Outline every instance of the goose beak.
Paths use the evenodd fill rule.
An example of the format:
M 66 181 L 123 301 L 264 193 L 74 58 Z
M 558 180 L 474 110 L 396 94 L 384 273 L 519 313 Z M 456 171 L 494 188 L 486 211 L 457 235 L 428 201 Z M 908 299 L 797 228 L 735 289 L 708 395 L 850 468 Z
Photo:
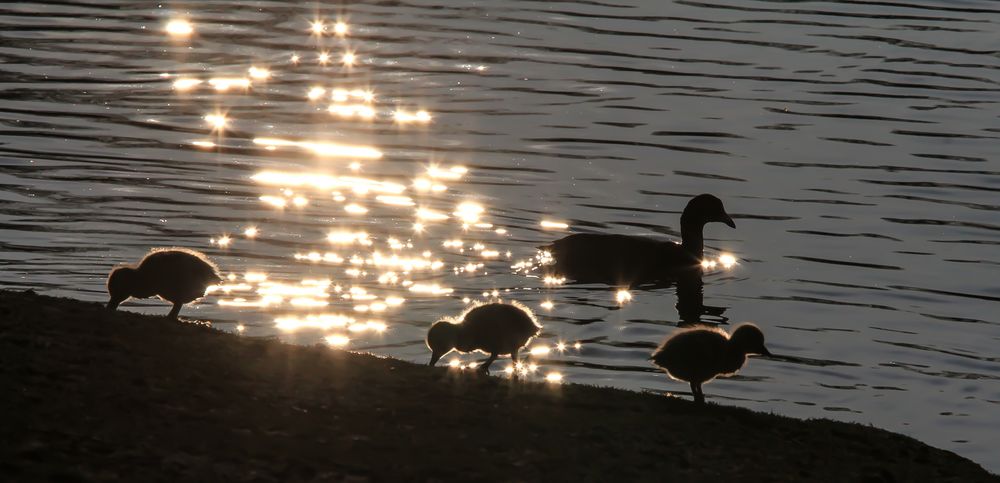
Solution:
M 729 214 L 723 213 L 722 217 L 717 221 L 719 221 L 734 229 L 736 228 L 735 222 L 733 220 Z
M 433 367 L 436 363 L 442 356 L 441 354 L 437 353 L 433 353 L 430 361 L 428 365 Z
M 111 299 L 107 304 L 107 309 L 112 311 L 117 309 L 121 301 L 113 299 Z
M 761 349 L 760 355 L 767 356 L 769 357 L 773 355 L 767 348 L 762 346 Z

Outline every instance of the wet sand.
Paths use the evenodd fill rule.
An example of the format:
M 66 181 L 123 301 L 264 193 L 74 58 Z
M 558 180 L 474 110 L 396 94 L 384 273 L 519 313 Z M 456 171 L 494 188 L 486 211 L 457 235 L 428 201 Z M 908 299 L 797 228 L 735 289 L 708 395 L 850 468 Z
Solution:
M 208 481 L 470 481 L 607 480 L 755 481 L 999 481 L 971 461 L 904 436 L 866 426 L 821 420 L 806 421 L 710 404 L 704 408 L 676 398 L 570 384 L 523 383 L 319 347 L 304 347 L 224 333 L 205 326 L 122 312 L 110 313 L 100 305 L 21 292 L 0 291 L 0 414 L 0 473 L 11 481 L 47 480 Z

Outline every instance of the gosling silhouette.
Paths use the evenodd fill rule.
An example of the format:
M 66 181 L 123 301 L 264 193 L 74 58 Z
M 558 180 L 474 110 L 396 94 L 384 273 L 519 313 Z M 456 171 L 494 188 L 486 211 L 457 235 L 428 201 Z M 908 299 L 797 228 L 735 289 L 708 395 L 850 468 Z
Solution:
M 120 303 L 131 297 L 138 298 L 147 298 L 155 295 L 174 304 L 167 318 L 176 319 L 183 304 L 193 301 L 204 296 L 208 286 L 222 281 L 216 265 L 203 254 L 197 251 L 183 248 L 158 248 L 150 251 L 135 267 L 125 266 L 116 268 L 110 273 L 107 283 L 107 287 L 110 297 L 107 307 L 112 310 L 116 310 Z
M 690 383 L 695 403 L 704 404 L 704 396 L 701 385 L 720 375 L 734 374 L 744 365 L 748 354 L 771 355 L 764 345 L 764 336 L 760 329 L 752 324 L 740 324 L 730 336 L 720 329 L 711 328 L 687 329 L 676 332 L 665 339 L 652 355 L 654 364 L 664 370 L 672 378 Z
M 642 282 L 651 282 L 672 278 L 681 272 L 700 268 L 704 250 L 703 227 L 709 222 L 721 222 L 735 229 L 735 223 L 725 210 L 721 199 L 709 194 L 701 194 L 690 200 L 681 215 L 681 244 L 636 236 L 595 234 L 574 234 L 555 241 L 550 245 L 539 247 L 550 252 L 555 261 L 552 271 L 573 281 L 584 283 L 598 282 L 619 285 L 632 285 Z
M 479 351 L 489 354 L 489 359 L 477 369 L 485 374 L 489 374 L 489 367 L 499 355 L 510 354 L 514 363 L 518 363 L 518 351 L 537 335 L 541 329 L 529 309 L 519 304 L 489 303 L 474 307 L 453 320 L 443 319 L 434 323 L 428 331 L 426 342 L 432 353 L 429 365 L 434 366 L 439 359 L 453 349 L 463 353 Z

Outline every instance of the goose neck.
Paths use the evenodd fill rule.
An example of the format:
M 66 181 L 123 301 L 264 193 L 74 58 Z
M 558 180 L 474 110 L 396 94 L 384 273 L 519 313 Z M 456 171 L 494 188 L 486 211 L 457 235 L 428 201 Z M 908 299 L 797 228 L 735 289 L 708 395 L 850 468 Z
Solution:
M 681 230 L 682 246 L 684 250 L 698 260 L 703 259 L 704 246 L 703 231 L 704 223 L 693 222 L 682 217 L 681 224 Z

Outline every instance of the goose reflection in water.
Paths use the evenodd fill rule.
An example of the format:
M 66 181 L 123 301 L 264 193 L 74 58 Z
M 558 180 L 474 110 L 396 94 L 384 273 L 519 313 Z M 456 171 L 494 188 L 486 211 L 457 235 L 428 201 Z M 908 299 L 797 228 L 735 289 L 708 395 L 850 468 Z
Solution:
M 722 325 L 728 323 L 729 318 L 724 315 L 729 307 L 704 305 L 704 282 L 702 278 L 703 272 L 700 268 L 685 273 L 679 274 L 673 279 L 667 279 L 652 283 L 639 284 L 630 286 L 635 290 L 648 291 L 668 289 L 674 289 L 677 296 L 677 301 L 675 305 L 679 318 L 678 327 L 690 327 L 700 325 Z M 619 289 L 616 294 L 619 307 L 631 299 L 633 295 L 624 289 Z M 628 293 L 627 300 L 622 300 L 622 293 Z
M 678 278 L 675 283 L 677 296 L 677 302 L 675 306 L 680 319 L 679 326 L 686 327 L 709 323 L 718 324 L 724 324 L 728 322 L 728 317 L 723 316 L 728 307 L 704 305 L 704 283 L 701 276 L 701 269 Z M 702 316 L 708 316 L 713 319 L 707 319 Z

